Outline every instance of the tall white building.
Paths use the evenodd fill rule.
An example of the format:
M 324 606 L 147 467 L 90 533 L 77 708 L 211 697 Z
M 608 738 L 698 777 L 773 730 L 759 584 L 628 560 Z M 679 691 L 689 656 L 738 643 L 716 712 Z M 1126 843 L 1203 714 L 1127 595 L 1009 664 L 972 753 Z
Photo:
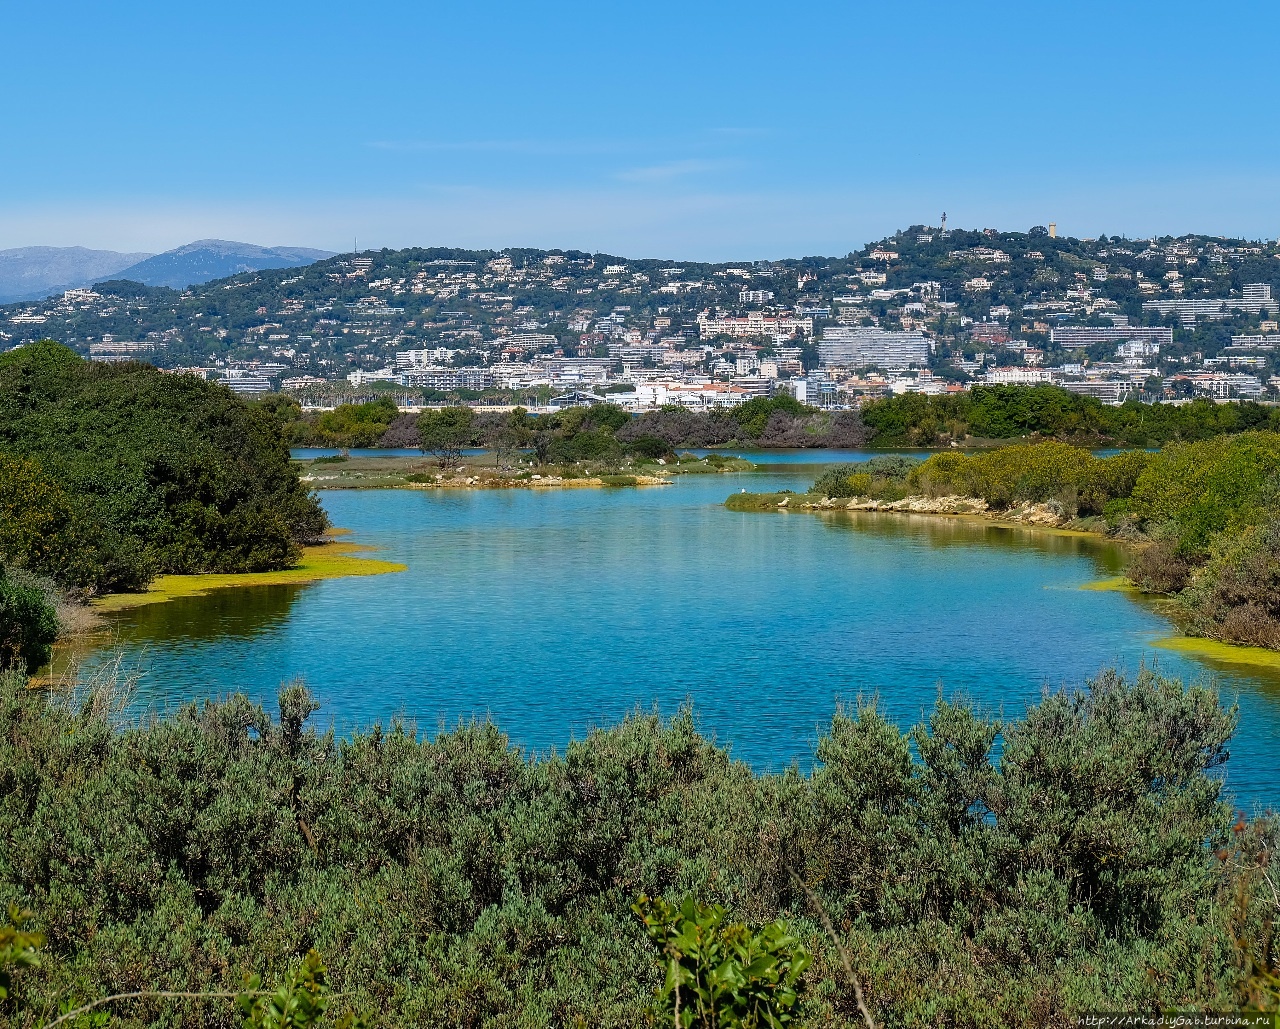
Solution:
M 814 329 L 812 317 L 767 316 L 761 312 L 750 312 L 743 318 L 713 318 L 705 310 L 697 318 L 701 338 L 705 339 L 720 335 L 728 335 L 738 337 L 793 337 L 797 332 L 810 337 Z
M 833 326 L 825 329 L 818 345 L 819 360 L 823 367 L 844 366 L 853 368 L 871 366 L 894 370 L 927 365 L 931 351 L 930 340 L 919 332 L 893 332 L 874 327 Z
M 1055 345 L 1068 349 L 1083 347 L 1098 343 L 1122 343 L 1128 341 L 1139 341 L 1154 344 L 1158 347 L 1162 345 L 1171 346 L 1173 342 L 1173 330 L 1168 327 L 1134 327 L 1112 326 L 1073 327 L 1058 327 L 1051 330 L 1051 339 Z

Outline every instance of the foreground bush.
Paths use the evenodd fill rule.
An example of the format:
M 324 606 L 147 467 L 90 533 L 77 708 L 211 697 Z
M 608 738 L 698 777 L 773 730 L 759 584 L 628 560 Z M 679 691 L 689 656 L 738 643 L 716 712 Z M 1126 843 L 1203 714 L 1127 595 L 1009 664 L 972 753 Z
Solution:
M 239 991 L 245 972 L 276 982 L 313 947 L 329 966 L 332 990 L 380 1024 L 641 1026 L 665 979 L 661 954 L 629 907 L 639 894 L 721 906 L 776 958 L 813 956 L 795 981 L 798 1022 L 816 1027 L 861 1025 L 846 956 L 880 1026 L 1064 1026 L 1088 1008 L 1231 1007 L 1275 971 L 1275 912 L 1260 864 L 1280 841 L 1273 821 L 1234 827 L 1217 776 L 1236 717 L 1207 688 L 1188 688 L 1146 672 L 1133 681 L 1106 674 L 1083 693 L 1050 695 L 1018 721 L 993 721 L 963 704 L 944 703 L 906 736 L 870 707 L 835 716 L 811 774 L 756 775 L 697 733 L 687 713 L 669 723 L 638 717 L 570 744 L 562 754 L 531 760 L 490 725 L 469 725 L 424 741 L 398 723 L 341 740 L 306 727 L 315 705 L 299 685 L 282 692 L 279 720 L 238 696 L 119 732 L 95 715 L 106 703 L 71 710 L 0 675 L 0 899 L 37 912 L 49 959 L 15 977 L 12 1004 L 52 1005 L 135 989 Z M 117 1010 L 118 1024 L 238 1024 L 229 1011 L 152 997 Z M 780 918 L 798 943 L 758 935 Z M 756 985 L 786 984 L 786 967 Z

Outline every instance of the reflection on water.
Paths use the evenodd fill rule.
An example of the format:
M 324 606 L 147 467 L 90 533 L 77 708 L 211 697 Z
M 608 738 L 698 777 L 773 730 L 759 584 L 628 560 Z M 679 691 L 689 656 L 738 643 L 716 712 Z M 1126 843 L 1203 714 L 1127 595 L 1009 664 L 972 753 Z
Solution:
M 631 490 L 335 491 L 322 495 L 331 518 L 409 569 L 400 574 L 214 593 L 137 610 L 118 622 L 120 640 L 146 669 L 139 702 L 160 711 L 192 699 L 241 690 L 272 708 L 279 684 L 302 674 L 324 704 L 318 720 L 344 732 L 401 714 L 425 728 L 489 715 L 520 744 L 542 751 L 638 708 L 669 713 L 691 700 L 704 728 L 759 770 L 811 763 L 815 739 L 841 699 L 876 694 L 885 713 L 905 727 L 919 719 L 940 693 L 966 695 L 987 709 L 1016 717 L 1047 688 L 1078 684 L 1109 665 L 1134 673 L 1143 662 L 1192 681 L 1212 674 L 1204 663 L 1150 646 L 1171 631 L 1158 609 L 1121 593 L 1079 590 L 1081 584 L 1120 573 L 1125 553 L 1107 541 L 956 518 L 851 512 L 814 514 L 731 512 L 722 505 L 738 489 L 804 491 L 811 475 L 777 471 L 755 474 L 682 476 L 670 487 Z M 1278 799 L 1280 703 L 1270 679 L 1237 668 L 1216 673 L 1227 694 L 1239 697 L 1242 715 L 1229 772 L 1230 786 L 1244 803 Z
M 168 602 L 146 605 L 121 614 L 116 624 L 118 633 L 132 644 L 138 646 L 181 639 L 190 643 L 219 640 L 247 640 L 281 629 L 286 623 L 292 606 L 310 584 L 282 584 L 243 588 L 217 589 L 204 596 L 180 597 Z
M 1097 562 L 1100 574 L 1114 575 L 1122 572 L 1126 563 L 1125 549 L 1117 543 L 1082 534 L 1052 532 L 1027 526 L 998 524 L 975 518 L 919 514 L 860 511 L 824 511 L 817 516 L 833 528 L 875 534 L 886 538 L 909 539 L 933 547 L 992 547 L 1036 551 L 1044 554 L 1087 558 Z M 812 517 L 809 513 L 796 512 L 795 516 Z

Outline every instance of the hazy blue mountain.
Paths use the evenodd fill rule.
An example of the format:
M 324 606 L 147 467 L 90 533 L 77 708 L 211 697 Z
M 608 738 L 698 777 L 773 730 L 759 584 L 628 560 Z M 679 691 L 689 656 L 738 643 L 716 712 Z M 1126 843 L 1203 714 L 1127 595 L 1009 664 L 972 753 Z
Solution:
M 62 291 L 116 276 L 118 272 L 152 256 L 146 253 L 124 253 L 75 247 L 31 246 L 0 251 L 0 303 L 24 300 L 37 300 Z
M 208 239 L 197 241 L 140 261 L 113 274 L 110 278 L 137 281 L 149 286 L 166 286 L 179 289 L 216 279 L 250 271 L 306 265 L 335 255 L 325 251 L 295 247 L 264 247 L 239 242 Z

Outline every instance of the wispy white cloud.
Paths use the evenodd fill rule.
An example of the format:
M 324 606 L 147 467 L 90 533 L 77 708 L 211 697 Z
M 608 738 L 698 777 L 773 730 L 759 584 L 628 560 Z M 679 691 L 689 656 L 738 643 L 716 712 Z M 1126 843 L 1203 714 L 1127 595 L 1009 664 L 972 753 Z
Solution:
M 651 147 L 652 143 L 633 140 L 546 140 L 512 139 L 468 140 L 390 139 L 369 141 L 364 145 L 370 149 L 393 153 L 451 153 L 468 154 L 505 153 L 555 157 L 631 153 Z
M 615 177 L 624 182 L 650 183 L 667 182 L 688 176 L 727 170 L 740 162 L 724 160 L 684 159 L 651 166 L 629 169 L 617 173 Z

